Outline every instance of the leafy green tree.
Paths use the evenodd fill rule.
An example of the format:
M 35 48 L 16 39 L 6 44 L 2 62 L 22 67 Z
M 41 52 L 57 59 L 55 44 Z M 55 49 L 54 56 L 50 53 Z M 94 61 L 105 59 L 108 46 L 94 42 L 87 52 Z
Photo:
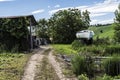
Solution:
M 40 19 L 38 22 L 37 29 L 36 33 L 38 34 L 36 35 L 42 38 L 47 38 L 48 36 L 48 32 L 47 31 L 48 29 L 47 24 L 47 19 L 46 21 L 43 17 L 43 19 Z
M 89 16 L 90 12 L 89 13 L 86 9 L 84 13 L 83 11 L 83 15 L 82 19 L 84 23 L 85 26 L 89 26 L 90 22 L 91 21 Z
M 77 31 L 81 30 L 86 29 L 89 27 L 90 18 L 89 17 L 89 12 L 87 10 L 84 12 L 79 11 L 81 10 L 75 9 L 69 9 L 65 10 L 61 10 L 52 15 L 51 19 L 50 17 L 48 24 L 49 22 L 48 27 L 49 25 L 49 33 L 50 37 L 52 37 L 54 43 L 71 43 L 76 37 L 75 35 Z
M 115 29 L 114 27 L 115 31 L 115 40 L 118 42 L 120 42 L 120 4 L 118 7 L 118 10 L 115 11 Z

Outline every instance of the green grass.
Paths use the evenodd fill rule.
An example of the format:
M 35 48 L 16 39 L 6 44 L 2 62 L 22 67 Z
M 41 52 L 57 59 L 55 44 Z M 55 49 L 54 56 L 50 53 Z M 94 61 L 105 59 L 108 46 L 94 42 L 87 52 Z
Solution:
M 101 38 L 107 38 L 105 37 L 113 38 L 114 34 L 114 26 L 112 25 L 110 25 L 108 26 L 95 27 L 89 27 L 89 30 L 93 30 L 95 34 L 94 38 L 96 38 L 98 35 L 100 39 Z M 103 33 L 100 32 L 102 29 Z
M 29 57 L 28 54 L 18 53 L 20 54 L 16 53 L 1 53 L 0 56 L 0 80 L 20 80 L 22 75 L 23 75 L 23 73 L 24 67 Z
M 55 44 L 51 46 L 55 49 L 56 52 L 57 50 L 57 53 L 62 54 L 68 54 L 66 55 L 77 53 L 77 51 L 73 50 L 71 46 L 72 45 L 60 44 Z

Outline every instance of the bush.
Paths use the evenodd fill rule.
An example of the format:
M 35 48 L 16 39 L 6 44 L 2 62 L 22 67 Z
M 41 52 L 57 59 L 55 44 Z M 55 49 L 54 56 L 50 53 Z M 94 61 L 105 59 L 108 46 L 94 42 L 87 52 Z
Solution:
M 84 74 L 87 70 L 87 67 L 86 62 L 84 57 L 77 55 L 75 55 L 72 59 L 71 61 L 72 65 L 72 69 L 75 74 L 78 75 Z
M 82 74 L 78 76 L 78 80 L 89 80 L 86 74 Z
M 90 57 L 88 58 L 84 58 L 84 57 L 79 55 L 75 55 L 72 59 L 71 61 L 72 65 L 72 69 L 73 71 L 77 76 L 82 74 L 86 74 L 91 77 L 93 76 L 92 66 L 92 62 Z M 89 59 L 89 60 L 88 61 L 88 59 Z
M 19 45 L 16 44 L 11 50 L 12 53 L 16 53 L 19 52 Z
M 90 52 L 96 54 L 102 54 L 104 51 L 104 46 L 97 46 L 93 45 L 89 47 L 87 47 L 87 52 Z
M 81 43 L 80 41 L 76 40 L 72 43 L 72 49 L 77 50 L 75 51 L 80 52 L 87 53 L 85 52 L 90 53 L 100 54 L 103 53 L 106 46 L 107 45 L 99 45 L 101 46 L 97 45 L 92 44 L 94 45 L 86 45 Z
M 120 52 L 120 45 L 110 45 L 112 46 L 107 46 L 105 49 L 105 53 L 111 54 L 115 53 L 119 54 Z
M 114 77 L 114 79 L 117 79 L 115 80 L 120 79 L 120 73 L 119 75 Z
M 112 77 L 105 74 L 103 77 L 97 77 L 97 79 L 95 80 L 114 80 Z
M 82 46 L 84 45 L 78 40 L 74 40 L 72 43 L 72 48 L 75 50 L 77 50 Z
M 110 76 L 106 75 L 104 75 L 102 79 L 103 80 L 112 80 L 114 79 Z
M 0 42 L 0 53 L 7 52 L 8 52 L 8 49 L 5 44 L 1 44 Z
M 99 38 L 98 36 L 94 41 L 94 43 L 92 44 L 97 45 L 102 45 L 100 44 L 105 45 L 109 45 L 110 43 L 110 39 L 108 37 L 104 38 Z
M 118 56 L 114 56 L 111 58 L 109 58 L 106 60 L 104 62 L 105 73 L 111 76 L 116 76 L 120 74 L 120 58 Z

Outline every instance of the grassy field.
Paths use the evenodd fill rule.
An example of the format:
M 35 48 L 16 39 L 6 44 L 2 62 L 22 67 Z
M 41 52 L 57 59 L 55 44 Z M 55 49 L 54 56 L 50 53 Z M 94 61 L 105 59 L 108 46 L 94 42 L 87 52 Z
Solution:
M 29 57 L 28 54 L 18 53 L 20 54 L 16 53 L 1 53 L 0 56 L 0 80 L 20 80 L 23 73 L 24 67 L 26 63 L 26 61 L 27 61 Z
M 105 37 L 113 38 L 114 34 L 114 29 L 113 25 L 110 25 L 108 26 L 95 27 L 89 27 L 89 30 L 93 30 L 95 33 L 95 37 L 94 37 L 95 39 L 98 35 L 100 38 L 107 38 Z M 102 29 L 103 33 L 100 32 Z
M 72 45 L 60 44 L 55 44 L 51 46 L 55 49 L 55 51 L 60 54 L 65 54 L 69 55 L 70 54 L 74 54 L 78 52 L 74 50 L 73 50 L 71 46 Z

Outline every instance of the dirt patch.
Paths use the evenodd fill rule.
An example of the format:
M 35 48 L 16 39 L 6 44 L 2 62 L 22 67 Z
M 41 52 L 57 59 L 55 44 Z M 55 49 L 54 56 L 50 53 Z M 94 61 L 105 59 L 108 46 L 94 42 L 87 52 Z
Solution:
M 24 74 L 21 80 L 34 80 L 36 68 L 36 64 L 37 66 L 39 61 L 40 62 L 42 59 L 44 55 L 41 54 L 47 49 L 49 48 L 47 47 L 43 47 L 45 48 L 41 48 L 38 52 L 31 56 L 31 57 L 27 63 L 27 66 L 25 68 Z
M 60 79 L 60 80 L 77 80 L 77 78 L 75 78 L 75 76 L 72 75 L 71 77 L 68 78 L 67 76 L 63 74 L 63 69 L 64 69 L 64 71 L 68 72 L 68 71 L 70 72 L 70 70 L 64 69 L 63 67 L 66 65 L 68 65 L 63 62 L 62 62 L 62 64 L 56 60 L 56 56 L 53 55 L 53 51 L 52 51 L 49 53 L 48 59 L 49 59 L 49 61 L 52 65 L 56 72 L 56 73 Z M 71 73 L 68 73 L 71 74 Z M 64 65 L 64 66 L 63 65 Z
M 36 73 L 35 80 L 60 80 L 57 75 L 54 69 L 50 63 L 49 62 L 47 56 L 44 56 L 44 57 L 40 63 L 40 66 L 39 64 L 37 68 L 39 69 L 36 71 Z

